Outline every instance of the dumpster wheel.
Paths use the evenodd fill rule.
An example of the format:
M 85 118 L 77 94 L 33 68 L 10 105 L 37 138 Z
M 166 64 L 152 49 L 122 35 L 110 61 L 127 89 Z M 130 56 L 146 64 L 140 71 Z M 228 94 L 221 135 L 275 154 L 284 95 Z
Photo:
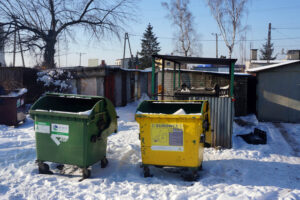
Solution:
M 148 166 L 143 166 L 143 171 L 145 179 L 147 177 L 153 177 L 153 175 L 151 175 L 150 170 Z
M 202 162 L 201 164 L 198 168 L 198 171 L 202 171 L 203 169 Z
M 91 170 L 87 169 L 88 168 L 83 168 L 82 171 L 82 179 L 80 180 L 83 180 L 89 178 L 91 175 Z
M 38 161 L 38 168 L 39 174 L 52 174 L 54 173 L 50 170 L 49 165 L 40 161 Z
M 106 167 L 108 164 L 109 163 L 106 157 L 104 157 L 101 161 L 101 168 L 106 168 Z
M 193 181 L 197 181 L 199 178 L 199 174 L 198 176 L 197 169 L 196 171 L 193 167 L 192 169 L 189 169 L 189 173 L 184 175 L 183 177 L 184 181 L 193 182 Z

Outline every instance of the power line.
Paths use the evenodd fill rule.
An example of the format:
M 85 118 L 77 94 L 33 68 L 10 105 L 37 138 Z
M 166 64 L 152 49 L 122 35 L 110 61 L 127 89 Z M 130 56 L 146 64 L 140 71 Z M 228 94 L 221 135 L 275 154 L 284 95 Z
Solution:
M 274 47 L 278 48 L 287 47 L 299 47 L 300 49 L 300 42 L 299 44 L 287 45 L 280 45 L 276 46 L 278 45 L 274 46 Z
M 281 10 L 292 10 L 299 9 L 300 6 L 299 5 L 295 5 L 293 6 L 285 6 L 274 8 L 259 9 L 251 10 L 251 13 L 264 12 L 272 11 Z
M 278 33 L 286 37 L 290 37 L 290 36 L 277 30 L 277 28 L 273 29 Z M 297 40 L 296 38 L 295 40 Z M 299 43 L 299 40 L 298 41 Z
M 271 28 L 276 30 L 277 29 L 291 30 L 300 30 L 300 27 L 283 27 L 281 28 Z
M 244 40 L 242 39 L 238 39 L 234 41 L 238 42 L 245 41 L 251 42 L 260 41 L 264 41 L 267 39 L 248 39 Z M 288 37 L 284 38 L 274 38 L 271 40 L 291 40 L 300 39 L 300 37 Z M 217 40 L 213 39 L 199 39 L 196 41 L 205 42 L 214 42 Z M 173 40 L 177 38 L 172 37 L 165 37 L 157 36 L 157 38 L 164 39 L 171 39 Z M 135 37 L 142 37 L 142 35 L 134 34 L 128 34 Z M 221 39 L 221 40 L 218 41 L 225 41 Z

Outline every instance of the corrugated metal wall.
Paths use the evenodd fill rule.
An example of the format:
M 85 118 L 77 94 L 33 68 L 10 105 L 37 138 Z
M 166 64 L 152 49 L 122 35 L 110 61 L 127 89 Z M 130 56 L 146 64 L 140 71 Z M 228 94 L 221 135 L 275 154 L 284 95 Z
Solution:
M 233 119 L 234 113 L 234 103 L 230 97 L 190 97 L 190 100 L 207 100 L 209 101 L 211 122 L 212 134 L 212 146 L 216 147 L 219 146 L 226 148 L 231 148 L 232 146 Z
M 115 84 L 114 90 L 115 100 L 115 106 L 122 106 L 122 72 L 120 71 L 112 73 L 114 74 Z M 112 87 L 111 89 L 113 89 Z
M 148 74 L 150 73 L 141 72 L 139 73 L 140 87 L 140 94 L 142 95 L 143 93 L 148 94 Z

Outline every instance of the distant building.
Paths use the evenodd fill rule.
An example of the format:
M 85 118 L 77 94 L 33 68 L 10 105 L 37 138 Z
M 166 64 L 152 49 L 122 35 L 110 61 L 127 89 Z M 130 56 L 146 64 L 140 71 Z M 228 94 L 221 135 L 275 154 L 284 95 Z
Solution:
M 208 72 L 216 72 L 229 73 L 229 66 L 221 65 L 204 64 L 200 64 L 202 65 L 193 66 L 193 68 L 191 69 L 196 70 Z M 245 71 L 245 65 L 235 65 L 234 71 L 240 73 L 246 72 Z
M 173 62 L 166 60 L 165 59 L 165 63 L 163 64 L 165 64 L 165 68 L 169 68 L 173 69 L 174 67 L 174 62 Z M 160 68 L 162 68 L 162 59 L 157 59 L 156 62 L 157 66 Z M 181 66 L 181 69 L 187 69 L 183 66 Z M 176 66 L 177 68 L 178 70 L 178 66 Z
M 288 50 L 287 55 L 287 60 L 300 60 L 300 50 Z
M 167 60 L 165 60 L 165 68 L 169 68 L 174 69 L 174 62 Z M 162 59 L 157 59 L 156 62 L 157 66 L 160 68 L 162 68 Z M 182 69 L 187 69 L 187 65 L 181 65 L 180 69 L 181 68 Z M 176 68 L 178 69 L 179 68 L 177 64 Z
M 245 63 L 245 71 L 249 71 L 247 70 L 251 69 L 272 64 L 277 64 L 285 62 L 285 60 L 258 60 L 258 49 L 251 49 L 250 54 L 250 60 L 247 60 Z
M 253 69 L 259 67 L 268 65 L 273 64 L 277 64 L 285 62 L 287 60 L 268 60 L 270 61 L 264 60 L 247 60 L 245 63 L 245 67 L 246 69 L 244 70 L 248 71 L 249 69 Z
M 132 66 L 131 61 L 132 63 L 131 58 L 125 58 L 124 61 L 122 60 L 124 59 L 118 59 L 115 61 L 115 65 L 121 67 L 119 68 L 123 68 L 123 62 L 124 62 L 124 69 L 132 68 L 130 66 L 131 64 Z
M 94 67 L 99 66 L 99 59 L 88 59 L 88 67 Z

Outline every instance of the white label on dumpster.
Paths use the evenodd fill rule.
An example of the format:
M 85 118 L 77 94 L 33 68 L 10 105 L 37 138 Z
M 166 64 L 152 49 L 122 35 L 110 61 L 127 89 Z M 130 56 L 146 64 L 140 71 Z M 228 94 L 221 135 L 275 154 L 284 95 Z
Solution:
M 61 133 L 61 135 L 69 134 L 69 125 L 57 124 L 51 124 L 51 132 L 54 133 Z
M 158 151 L 177 151 L 182 152 L 184 151 L 183 138 L 184 127 L 183 124 L 173 123 L 164 124 L 162 123 L 152 123 L 151 126 L 151 150 Z
M 183 146 L 151 146 L 151 150 L 156 151 L 154 150 L 159 151 L 176 151 L 183 152 L 184 150 Z
M 50 134 L 50 123 L 46 122 L 40 122 L 36 121 L 35 124 L 35 131 L 39 133 L 45 133 Z
M 69 125 L 59 124 L 51 124 L 51 138 L 55 143 L 56 145 L 60 145 L 61 142 L 66 142 L 69 138 Z

